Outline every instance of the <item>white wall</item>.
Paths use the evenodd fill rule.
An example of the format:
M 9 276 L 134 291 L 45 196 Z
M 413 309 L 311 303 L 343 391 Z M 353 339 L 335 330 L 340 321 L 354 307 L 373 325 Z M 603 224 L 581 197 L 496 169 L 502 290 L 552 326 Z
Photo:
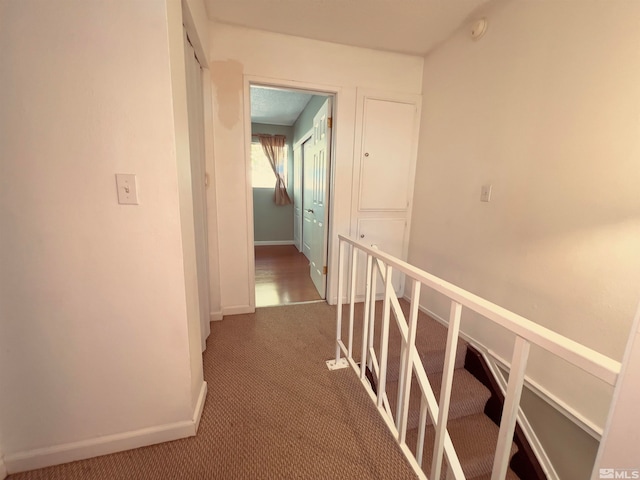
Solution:
M 0 226 L 0 386 L 0 440 L 8 468 L 12 459 L 34 459 L 48 446 L 59 452 L 89 443 L 95 446 L 106 436 L 128 437 L 130 446 L 177 435 L 171 426 L 193 424 L 196 395 L 203 392 L 201 362 L 190 363 L 189 323 L 193 301 L 185 290 L 185 275 L 193 262 L 191 249 L 183 243 L 190 219 L 181 216 L 179 195 L 188 195 L 183 168 L 186 112 L 180 113 L 184 84 L 179 82 L 181 63 L 168 52 L 182 51 L 181 15 L 172 2 L 117 2 L 60 0 L 56 2 L 25 1 L 4 3 L 0 22 L 0 105 Z M 137 174 L 140 206 L 117 205 L 114 173 Z
M 620 1 L 590 2 L 507 2 L 487 13 L 490 28 L 480 41 L 472 41 L 463 29 L 426 58 L 423 88 L 424 103 L 409 260 L 420 267 L 620 361 L 638 299 L 640 263 L 640 206 L 638 157 L 640 153 L 640 28 L 640 3 Z M 533 350 L 528 374 L 598 425 L 603 425 L 612 389 Z M 487 328 L 467 317 L 462 329 L 509 359 L 512 341 L 503 332 Z M 422 299 L 424 305 L 445 317 L 449 307 L 439 299 L 425 294 Z M 481 184 L 494 184 L 491 203 L 479 202 Z
M 334 132 L 337 149 L 334 156 L 336 184 L 333 200 L 333 206 L 339 205 L 333 215 L 335 228 L 332 235 L 349 232 L 351 187 L 356 97 L 356 89 L 360 87 L 407 93 L 420 93 L 423 58 L 374 51 L 218 24 L 211 24 L 210 37 L 211 70 L 214 92 L 214 134 L 218 208 L 221 291 L 223 312 L 231 313 L 251 310 L 254 303 L 252 286 L 249 280 L 253 267 L 252 252 L 246 247 L 252 237 L 252 226 L 250 222 L 251 206 L 247 193 L 248 172 L 245 167 L 245 115 L 244 76 L 266 77 L 276 84 L 304 86 L 317 89 L 319 85 L 337 91 L 335 123 Z M 336 261 L 335 254 L 329 266 L 330 272 Z

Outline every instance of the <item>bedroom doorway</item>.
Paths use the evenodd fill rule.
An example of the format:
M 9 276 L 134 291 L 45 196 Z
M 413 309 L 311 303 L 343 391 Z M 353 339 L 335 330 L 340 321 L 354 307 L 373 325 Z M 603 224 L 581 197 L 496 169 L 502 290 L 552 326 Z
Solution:
M 253 209 L 255 275 L 255 307 L 287 304 L 322 300 L 326 297 L 328 209 L 331 160 L 332 95 L 272 86 L 250 85 L 251 133 L 250 156 Z

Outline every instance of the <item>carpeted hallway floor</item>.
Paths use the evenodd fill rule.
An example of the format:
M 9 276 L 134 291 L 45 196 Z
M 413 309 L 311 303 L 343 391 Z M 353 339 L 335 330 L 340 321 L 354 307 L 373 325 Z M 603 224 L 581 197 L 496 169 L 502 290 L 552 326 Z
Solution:
M 228 317 L 221 322 L 214 322 L 204 357 L 204 371 L 209 390 L 198 433 L 195 437 L 10 476 L 9 480 L 175 479 L 395 479 L 416 478 L 352 370 L 328 371 L 324 363 L 334 352 L 335 308 L 322 303 L 257 309 L 256 314 Z

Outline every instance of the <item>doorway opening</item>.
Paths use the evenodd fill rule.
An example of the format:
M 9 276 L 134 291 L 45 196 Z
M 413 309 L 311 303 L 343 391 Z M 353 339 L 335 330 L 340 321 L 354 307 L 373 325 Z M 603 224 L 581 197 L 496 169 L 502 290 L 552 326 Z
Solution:
M 329 197 L 332 139 L 331 140 L 333 95 L 289 88 L 250 84 L 249 89 L 250 96 L 251 130 L 250 160 L 253 201 L 253 215 L 255 274 L 255 307 L 325 300 L 326 295 L 327 275 Z

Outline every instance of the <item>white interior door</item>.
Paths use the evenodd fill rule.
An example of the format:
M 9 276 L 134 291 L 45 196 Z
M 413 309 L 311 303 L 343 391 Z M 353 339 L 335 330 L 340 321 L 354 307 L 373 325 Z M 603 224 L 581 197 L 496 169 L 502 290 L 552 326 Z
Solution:
M 206 349 L 206 340 L 210 332 L 210 316 L 208 238 L 206 195 L 205 176 L 206 178 L 204 127 L 204 103 L 201 66 L 196 57 L 195 52 L 188 38 L 186 31 L 184 31 L 184 39 L 186 72 L 189 139 L 194 221 L 197 277 L 201 331 L 202 350 Z
M 312 171 L 312 182 L 311 186 L 312 194 L 310 213 L 312 231 L 310 249 L 310 274 L 313 282 L 321 297 L 325 299 L 326 291 L 327 239 L 328 230 L 327 226 L 329 210 L 326 205 L 328 196 L 331 133 L 330 123 L 331 109 L 331 97 L 327 99 L 314 118 L 313 124 Z
M 313 203 L 314 193 L 313 189 L 314 183 L 313 146 L 313 140 L 311 139 L 305 142 L 302 149 L 303 153 L 302 157 L 303 171 L 303 177 L 302 181 L 303 185 L 302 212 L 302 252 L 311 262 L 311 249 L 313 229 L 313 217 L 314 207 Z
M 294 155 L 293 167 L 294 173 L 293 197 L 294 213 L 294 244 L 299 251 L 302 251 L 302 213 L 303 209 L 302 202 L 302 146 L 300 145 L 294 149 L 293 155 Z

